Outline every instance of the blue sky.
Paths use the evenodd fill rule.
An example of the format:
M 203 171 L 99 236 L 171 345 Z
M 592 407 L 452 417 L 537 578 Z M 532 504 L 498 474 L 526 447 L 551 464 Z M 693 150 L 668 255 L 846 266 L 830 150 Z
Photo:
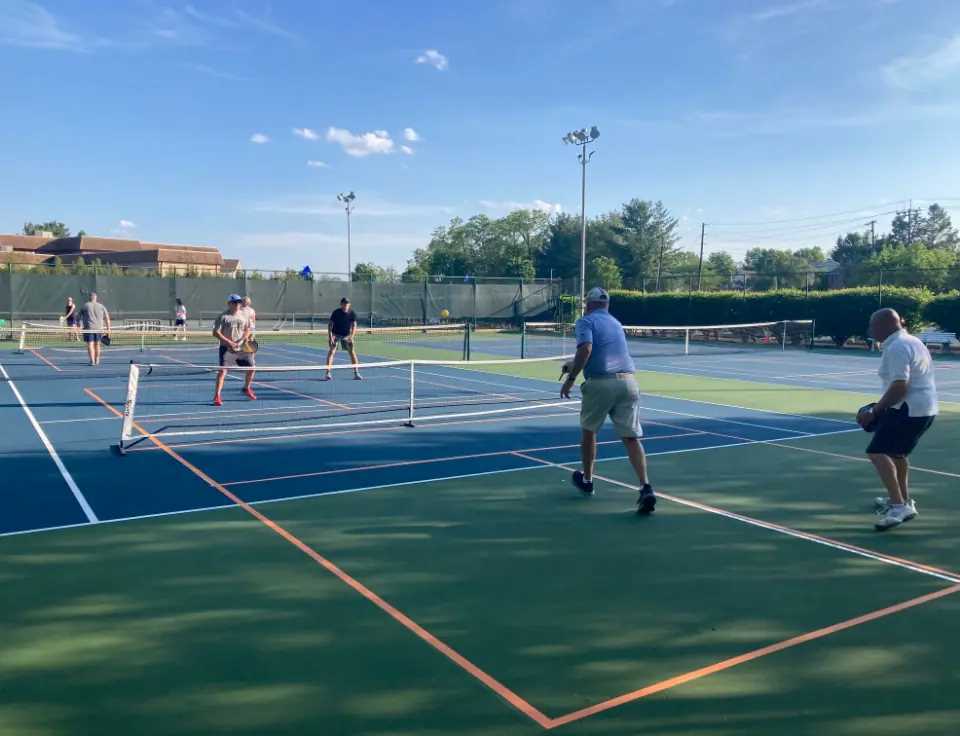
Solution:
M 579 211 L 579 177 L 575 151 L 560 142 L 567 130 L 595 124 L 602 131 L 589 172 L 588 213 L 597 215 L 632 197 L 661 199 L 681 220 L 684 247 L 698 247 L 700 221 L 706 221 L 708 250 L 725 248 L 739 257 L 750 246 L 828 245 L 835 233 L 877 214 L 935 199 L 960 213 L 960 6 L 955 0 L 647 0 L 436 2 L 210 2 L 0 0 L 0 232 L 17 232 L 25 220 L 62 219 L 75 230 L 156 241 L 214 244 L 249 267 L 311 266 L 316 272 L 345 270 L 345 222 L 335 193 L 355 189 L 354 259 L 401 267 L 434 227 L 457 215 L 500 214 L 520 205 Z

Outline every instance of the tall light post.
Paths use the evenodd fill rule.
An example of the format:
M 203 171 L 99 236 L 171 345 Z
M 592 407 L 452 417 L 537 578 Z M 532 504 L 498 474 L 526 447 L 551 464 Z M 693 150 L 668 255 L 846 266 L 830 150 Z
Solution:
M 347 194 L 341 193 L 337 195 L 337 200 L 345 205 L 345 209 L 347 218 L 347 267 L 348 281 L 352 281 L 351 237 L 351 223 L 350 218 L 352 210 L 352 204 L 356 198 L 355 192 L 351 191 Z
M 594 152 L 587 152 L 586 147 L 600 136 L 597 126 L 592 126 L 589 130 L 585 128 L 567 133 L 562 139 L 565 144 L 572 144 L 580 147 L 580 152 L 578 156 L 582 169 L 581 186 L 581 237 L 580 272 L 580 314 L 584 312 L 585 308 L 586 248 L 586 221 L 585 212 L 586 190 L 586 167 Z

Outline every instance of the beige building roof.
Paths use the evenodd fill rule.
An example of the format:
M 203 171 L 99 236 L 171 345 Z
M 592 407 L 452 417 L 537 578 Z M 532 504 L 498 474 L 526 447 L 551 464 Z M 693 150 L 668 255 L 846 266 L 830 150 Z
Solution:
M 0 246 L 10 246 L 13 250 L 33 252 L 43 245 L 51 241 L 51 239 L 41 236 L 34 236 L 10 234 L 0 234 Z
M 163 269 L 180 266 L 189 267 L 196 266 L 205 271 L 219 271 L 225 262 L 218 248 L 207 246 L 145 242 L 132 239 L 96 237 L 86 235 L 52 239 L 36 236 L 10 235 L 0 235 L 0 251 L 16 252 L 33 257 L 16 263 L 34 263 L 52 262 L 53 257 L 60 257 L 63 262 L 72 263 L 81 257 L 88 262 L 98 259 L 102 262 L 120 265 Z M 233 260 L 233 271 L 237 266 L 239 261 Z M 1 262 L 8 263 L 16 262 L 8 259 Z

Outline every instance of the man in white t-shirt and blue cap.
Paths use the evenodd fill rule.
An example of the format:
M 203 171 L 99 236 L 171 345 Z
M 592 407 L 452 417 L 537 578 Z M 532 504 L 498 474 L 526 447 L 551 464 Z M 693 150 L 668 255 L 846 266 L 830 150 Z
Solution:
M 587 293 L 585 314 L 575 324 L 577 351 L 572 364 L 564 367 L 567 377 L 561 391 L 561 397 L 568 398 L 578 376 L 582 371 L 586 380 L 581 386 L 582 397 L 580 419 L 582 434 L 581 444 L 582 470 L 573 473 L 573 484 L 585 495 L 593 495 L 593 469 L 596 458 L 597 433 L 608 415 L 627 450 L 629 459 L 641 484 L 637 507 L 639 514 L 649 514 L 655 510 L 656 496 L 648 478 L 645 453 L 640 440 L 642 433 L 639 416 L 640 393 L 634 377 L 635 367 L 628 348 L 622 324 L 608 312 L 610 296 L 603 288 L 595 287 Z
M 862 408 L 857 415 L 857 422 L 864 428 L 875 433 L 866 451 L 887 491 L 887 496 L 875 499 L 880 518 L 874 527 L 881 531 L 893 528 L 917 517 L 917 508 L 908 486 L 909 463 L 908 458 L 939 412 L 932 357 L 923 342 L 907 331 L 899 314 L 894 309 L 886 308 L 872 313 L 869 326 L 870 337 L 883 345 L 879 374 L 885 391 L 879 401 Z

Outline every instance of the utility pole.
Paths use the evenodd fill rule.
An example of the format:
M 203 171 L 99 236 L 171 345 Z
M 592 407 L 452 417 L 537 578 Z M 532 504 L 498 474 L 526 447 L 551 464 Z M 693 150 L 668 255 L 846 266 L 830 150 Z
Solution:
M 872 220 L 864 224 L 869 225 L 870 229 L 871 239 L 871 245 L 872 249 L 876 250 L 876 243 L 875 230 L 876 220 Z
M 348 281 L 352 282 L 351 236 L 351 220 L 352 204 L 356 197 L 355 192 L 351 191 L 346 194 L 341 193 L 337 195 L 337 201 L 344 202 L 347 220 L 347 269 Z
M 586 147 L 600 136 L 597 126 L 592 126 L 589 131 L 585 128 L 567 133 L 562 139 L 565 144 L 572 144 L 580 147 L 578 158 L 581 165 L 581 238 L 580 269 L 580 289 L 579 310 L 581 315 L 585 312 L 586 254 L 586 218 L 585 214 L 586 192 L 586 167 L 594 152 L 587 152 Z
M 656 293 L 660 291 L 660 284 L 665 242 L 663 233 L 661 231 L 660 236 L 660 245 L 657 266 L 657 271 L 655 289 Z
M 701 291 L 702 287 L 702 277 L 704 254 L 704 245 L 705 223 L 701 222 L 701 233 L 700 252 L 698 270 L 697 292 Z

